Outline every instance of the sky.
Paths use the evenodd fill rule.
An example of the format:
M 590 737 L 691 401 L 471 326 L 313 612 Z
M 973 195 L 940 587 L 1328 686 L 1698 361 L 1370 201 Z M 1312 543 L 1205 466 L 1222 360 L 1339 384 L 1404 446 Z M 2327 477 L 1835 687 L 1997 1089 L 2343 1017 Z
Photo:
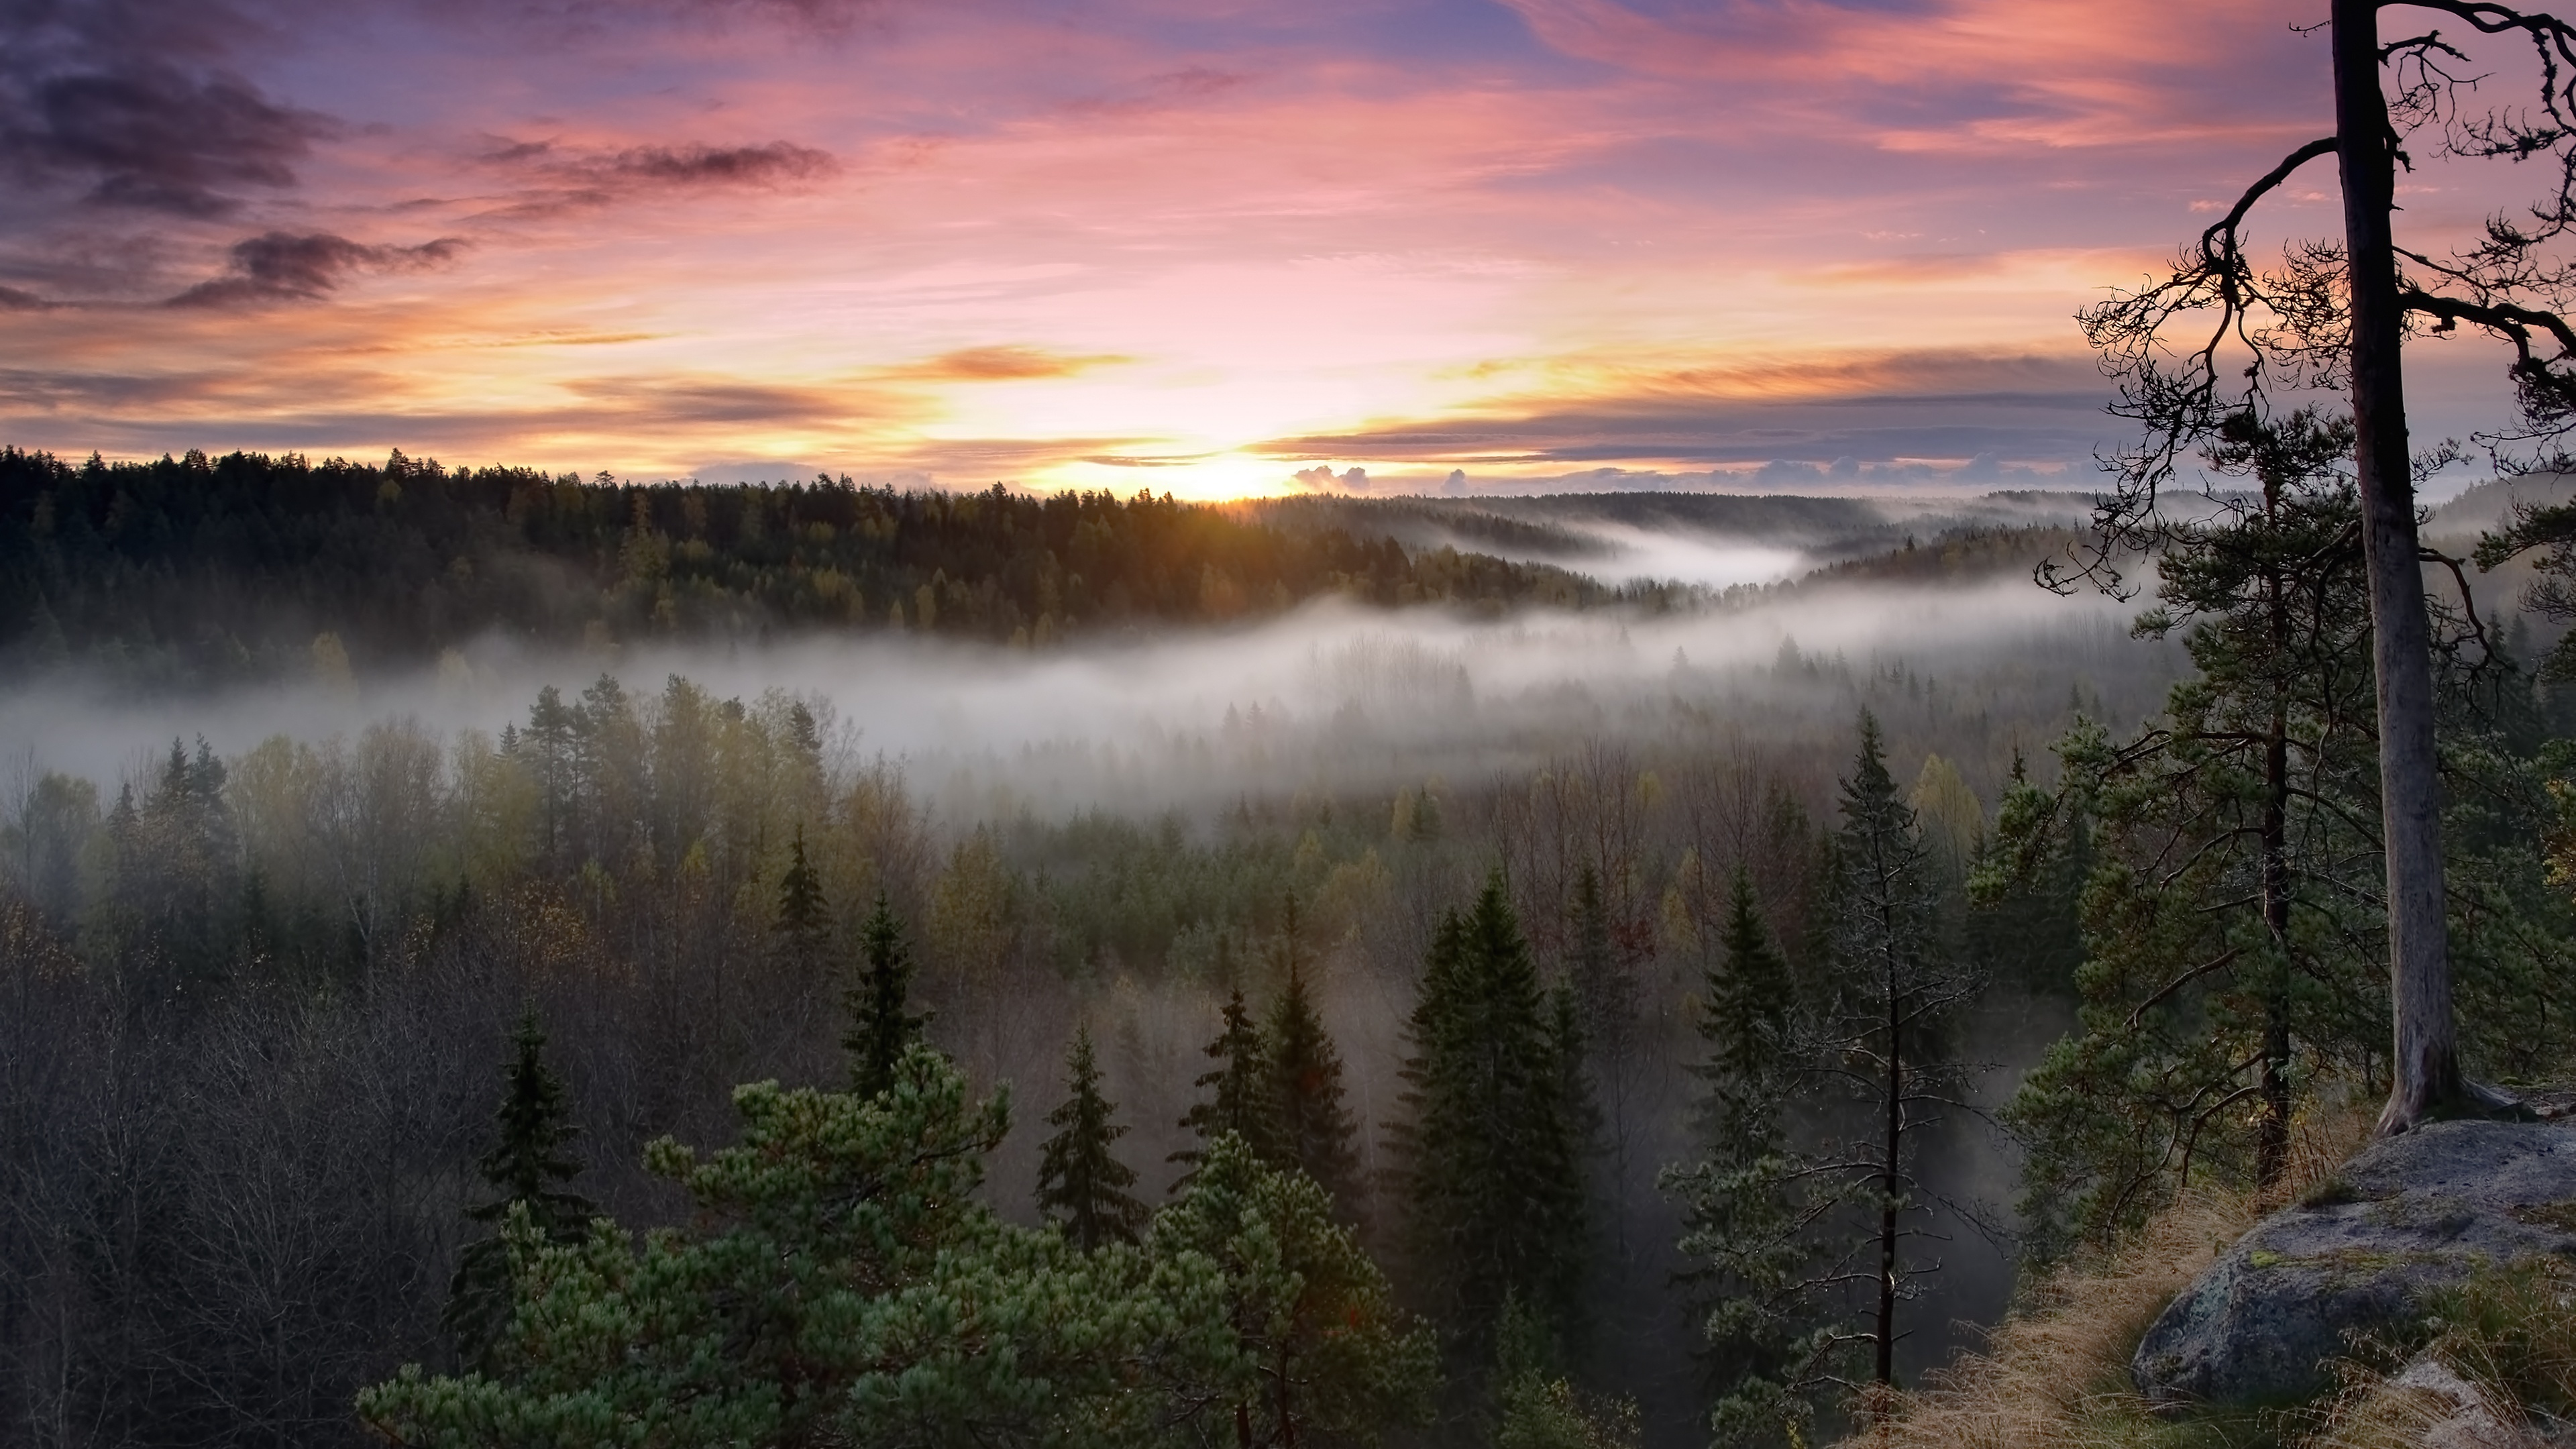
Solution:
M 251 450 L 720 480 L 838 474 L 899 486 L 1150 489 L 1187 496 L 1699 486 L 1800 491 L 2092 485 L 2094 451 L 2122 435 L 2071 314 L 2145 275 L 2277 158 L 2330 128 L 2321 5 L 2209 0 L 293 0 L 289 0 L 0 0 L 0 442 L 72 455 Z M 2420 432 L 2472 428 L 2500 398 L 2493 360 L 2466 342 L 2409 362 Z M 2407 181 L 2408 235 L 2463 231 L 2496 202 L 2495 182 L 2426 167 Z M 2272 239 L 2336 231 L 2331 163 L 2306 171 L 2265 214 Z

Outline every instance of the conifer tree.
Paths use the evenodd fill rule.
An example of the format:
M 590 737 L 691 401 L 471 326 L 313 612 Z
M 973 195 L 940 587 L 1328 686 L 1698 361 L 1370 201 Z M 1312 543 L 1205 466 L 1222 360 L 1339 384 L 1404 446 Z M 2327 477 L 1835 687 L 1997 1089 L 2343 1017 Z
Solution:
M 2080 898 L 2093 864 L 2092 821 L 2081 809 L 2057 817 L 2053 796 L 2032 782 L 2023 753 L 2016 748 L 1999 807 L 1996 834 L 1985 842 L 1971 865 L 1968 882 L 1969 914 L 1965 939 L 1970 956 L 1989 963 L 1999 979 L 2013 982 L 2028 991 L 2062 997 L 2072 995 L 2084 951 L 2079 915 Z
M 1117 1159 L 1111 1145 L 1128 1130 L 1114 1120 L 1116 1106 L 1101 1093 L 1101 1078 L 1088 1026 L 1079 1026 L 1067 1059 L 1068 1098 L 1044 1119 L 1058 1131 L 1043 1144 L 1037 1196 L 1040 1211 L 1063 1227 L 1068 1239 L 1087 1253 L 1110 1243 L 1133 1243 L 1148 1217 L 1148 1209 L 1127 1191 L 1137 1181 L 1135 1172 Z
M 1187 1191 L 1154 1219 L 1147 1245 L 1164 1262 L 1189 1254 L 1214 1263 L 1223 1275 L 1230 1325 L 1253 1377 L 1240 1397 L 1210 1399 L 1195 1430 L 1199 1444 L 1231 1437 L 1239 1449 L 1292 1449 L 1301 1438 L 1321 1433 L 1338 1443 L 1372 1443 L 1387 1429 L 1427 1419 L 1437 1374 L 1437 1347 L 1427 1327 L 1397 1308 L 1386 1281 L 1317 1183 L 1296 1170 L 1262 1162 L 1239 1135 L 1221 1131 L 1213 1136 Z
M 797 979 L 813 979 L 827 968 L 830 949 L 831 919 L 819 875 L 809 864 L 801 824 L 792 839 L 789 865 L 780 880 L 776 921 L 775 958 Z
M 2358 501 L 2338 466 L 2353 446 L 2350 423 L 2301 411 L 2264 426 L 2243 419 L 2209 455 L 2213 467 L 2252 475 L 2260 491 L 2173 535 L 2159 561 L 2158 603 L 2134 627 L 2152 637 L 2181 631 L 2198 674 L 2169 691 L 2164 716 L 2125 742 L 2083 722 L 2057 747 L 2067 768 L 2058 799 L 2023 791 L 2000 833 L 2010 850 L 1981 883 L 1985 894 L 2069 866 L 2101 836 L 2082 915 L 2085 955 L 2076 977 L 2081 1025 L 2025 1081 L 2007 1115 L 2028 1145 L 2024 1206 L 2040 1256 L 2132 1227 L 2191 1170 L 2266 1184 L 2282 1173 L 2303 1076 L 2339 1065 L 2369 1077 L 2385 1057 L 2386 1000 L 2376 750 L 2367 726 L 2373 693 Z
M 1700 1310 L 1700 1348 L 1722 1393 L 1711 1410 L 1712 1443 L 1758 1449 L 1800 1440 L 1836 1375 L 1836 1351 L 1853 1338 L 1833 1328 L 1818 1269 L 1830 1257 L 1817 1229 L 1818 1210 L 1832 1208 L 1832 1192 L 1804 1192 L 1806 1160 L 1787 1151 L 1782 1109 L 1798 1077 L 1798 1002 L 1793 980 L 1761 916 L 1748 875 L 1740 866 L 1734 874 L 1720 960 L 1706 974 L 1698 1029 L 1706 1054 L 1693 1068 L 1707 1092 L 1700 1106 L 1701 1157 L 1666 1169 L 1661 1182 L 1680 1206 L 1685 1232 L 1678 1247 L 1691 1266 L 1682 1276 Z
M 885 894 L 881 890 L 872 913 L 861 929 L 861 971 L 845 995 L 851 1024 L 842 1042 L 850 1060 L 852 1090 L 861 1097 L 871 1097 L 892 1088 L 903 1054 L 919 1037 L 929 1017 L 908 1011 L 912 965 L 909 944 Z
M 1362 1187 L 1355 1145 L 1358 1125 L 1344 1103 L 1343 1063 L 1317 1010 L 1292 936 L 1285 950 L 1285 979 L 1265 1032 L 1270 1082 L 1268 1097 L 1273 1116 L 1276 1156 L 1280 1165 L 1296 1167 L 1325 1189 L 1345 1222 L 1358 1216 Z
M 1609 913 L 1598 870 L 1588 862 L 1579 869 L 1570 910 L 1570 944 L 1566 961 L 1568 982 L 1576 989 L 1586 1039 L 1598 1049 L 1614 1053 L 1628 1047 L 1637 1009 L 1635 984 L 1620 961 L 1611 934 Z
M 1857 1104 L 1864 1104 L 1868 1126 L 1832 1151 L 1820 1171 L 1856 1203 L 1874 1196 L 1876 1221 L 1854 1258 L 1866 1259 L 1877 1284 L 1869 1331 L 1877 1383 L 1893 1382 L 1898 1303 L 1920 1291 L 1913 1279 L 1936 1268 L 1906 1258 L 1906 1243 L 1924 1234 L 1917 1221 L 1926 1207 L 1913 1166 L 1919 1137 L 1957 1097 L 1963 1070 L 1940 1051 L 1940 1031 L 1983 985 L 1978 973 L 1947 957 L 1926 848 L 1914 811 L 1901 799 L 1886 764 L 1879 726 L 1864 710 L 1854 771 L 1842 788 L 1836 945 L 1837 985 L 1811 1069 L 1840 1084 Z
M 918 1045 L 899 1066 L 895 1089 L 872 1098 L 762 1081 L 736 1091 L 737 1143 L 703 1156 L 666 1137 L 647 1146 L 644 1164 L 689 1204 L 679 1226 L 636 1234 L 604 1219 L 570 1245 L 535 1243 L 514 1223 L 511 1244 L 529 1264 L 507 1354 L 494 1372 L 435 1377 L 412 1365 L 358 1396 L 357 1413 L 376 1439 L 414 1449 L 483 1449 L 511 1445 L 1000 1446 L 1107 1449 L 1184 1444 L 1183 1423 L 1257 1397 L 1270 1367 L 1252 1353 L 1287 1348 L 1305 1423 L 1323 1431 L 1402 1419 L 1414 1396 L 1406 1335 L 1312 1191 L 1283 1194 L 1253 1183 L 1234 1214 L 1203 1210 L 1169 1256 L 1116 1245 L 1084 1253 L 1064 1235 L 1005 1223 L 980 1196 L 984 1160 L 1008 1127 L 1005 1102 L 973 1099 L 959 1069 Z
M 498 1229 L 519 1211 L 543 1241 L 561 1244 L 581 1240 L 595 1211 L 589 1199 L 562 1186 L 582 1170 L 582 1163 L 567 1150 L 579 1131 L 571 1121 L 562 1083 L 542 1059 L 546 1036 L 532 1008 L 517 1027 L 493 1144 L 477 1164 L 494 1197 L 468 1210 L 467 1217 L 496 1230 L 463 1248 L 442 1321 L 469 1368 L 486 1364 L 507 1327 L 514 1297 L 508 1244 Z
M 1495 1360 L 1494 1333 L 1507 1301 L 1518 1301 L 1554 1329 L 1573 1322 L 1585 1237 L 1585 1206 L 1577 1103 L 1568 1102 L 1559 1026 L 1497 872 L 1465 915 L 1453 911 L 1442 921 L 1426 961 L 1420 997 L 1408 1025 L 1413 1050 L 1404 1069 L 1410 1120 L 1399 1132 L 1408 1202 L 1404 1238 L 1424 1295 L 1448 1336 L 1452 1362 L 1467 1379 L 1486 1373 Z
M 1499 1393 L 1493 1436 L 1494 1449 L 1633 1449 L 1642 1441 L 1636 1404 L 1626 1399 L 1603 1400 L 1581 1393 L 1562 1372 L 1545 1330 L 1514 1302 L 1507 1303 L 1497 1332 L 1496 1379 Z
M 1703 977 L 1703 1007 L 1696 1027 L 1706 1053 L 1694 1070 L 1706 1089 L 1701 1124 L 1709 1157 L 1731 1168 L 1744 1167 L 1778 1150 L 1781 1139 L 1780 1111 L 1790 1083 L 1791 1024 L 1796 1005 L 1795 987 L 1787 964 L 1774 945 L 1746 871 L 1740 864 L 1732 876 L 1728 912 L 1721 940 L 1722 962 Z
M 1203 1050 L 1217 1065 L 1197 1077 L 1194 1084 L 1208 1094 L 1182 1117 L 1178 1125 L 1195 1133 L 1198 1145 L 1172 1153 L 1169 1161 L 1194 1164 L 1202 1160 L 1209 1145 L 1229 1131 L 1242 1139 L 1257 1158 L 1266 1163 L 1277 1163 L 1277 1117 L 1271 1095 L 1273 1079 L 1268 1049 L 1238 986 L 1232 990 L 1223 1011 L 1220 1033 Z M 1187 1173 L 1173 1185 L 1176 1193 L 1192 1179 Z

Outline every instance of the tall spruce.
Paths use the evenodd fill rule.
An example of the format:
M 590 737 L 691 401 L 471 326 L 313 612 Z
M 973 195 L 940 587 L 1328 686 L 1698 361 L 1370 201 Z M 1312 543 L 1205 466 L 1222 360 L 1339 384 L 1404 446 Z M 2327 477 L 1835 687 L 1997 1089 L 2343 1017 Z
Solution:
M 1699 1351 L 1719 1392 L 1709 1419 L 1713 1445 L 1758 1449 L 1802 1441 L 1823 1401 L 1838 1390 L 1838 1351 L 1854 1338 L 1832 1325 L 1829 1246 L 1818 1231 L 1817 1209 L 1831 1210 L 1833 1191 L 1808 1192 L 1810 1159 L 1787 1150 L 1784 1105 L 1798 1080 L 1799 1002 L 1793 978 L 1762 917 L 1748 873 L 1740 866 L 1734 873 L 1720 953 L 1704 974 L 1698 1031 L 1705 1055 L 1692 1069 L 1705 1089 L 1699 1108 L 1700 1156 L 1667 1168 L 1661 1182 L 1680 1210 L 1684 1231 L 1678 1247 L 1689 1266 L 1680 1276 L 1698 1316 Z
M 1068 1098 L 1044 1119 L 1058 1131 L 1043 1144 L 1037 1194 L 1040 1211 L 1063 1228 L 1069 1240 L 1088 1253 L 1111 1243 L 1134 1243 L 1150 1213 L 1130 1192 L 1137 1174 L 1115 1156 L 1112 1144 L 1128 1130 L 1115 1120 L 1116 1105 L 1105 1097 L 1088 1024 L 1079 1027 L 1067 1057 Z
M 791 845 L 789 863 L 780 880 L 776 913 L 774 954 L 780 965 L 797 980 L 816 980 L 830 968 L 832 921 L 820 877 L 808 860 L 802 825 L 796 828 Z
M 1292 897 L 1289 930 L 1282 942 L 1283 984 L 1265 1031 L 1270 1082 L 1268 1094 L 1278 1164 L 1296 1167 L 1325 1189 L 1343 1220 L 1355 1220 L 1362 1206 L 1362 1184 L 1356 1147 L 1357 1123 L 1345 1105 L 1344 1066 L 1315 1005 L 1296 932 Z
M 1558 1333 L 1575 1322 L 1587 1224 L 1578 1103 L 1570 1101 L 1557 1017 L 1497 872 L 1467 913 L 1448 912 L 1428 953 L 1418 1002 L 1408 1022 L 1411 1052 L 1404 1069 L 1409 1120 L 1398 1133 L 1407 1206 L 1403 1235 L 1422 1298 L 1443 1330 L 1460 1387 L 1474 1400 L 1496 1356 L 1495 1333 L 1507 1303 L 1518 1302 Z
M 499 1230 L 518 1211 L 545 1241 L 564 1245 L 583 1238 L 595 1209 L 590 1200 L 562 1186 L 582 1171 L 584 1165 L 567 1150 L 579 1132 L 571 1120 L 562 1083 L 544 1061 L 545 1034 L 533 1008 L 523 1016 L 515 1032 L 493 1146 L 479 1159 L 479 1171 L 495 1196 L 467 1211 L 468 1219 L 496 1230 L 464 1246 L 441 1321 L 456 1344 L 460 1360 L 470 1368 L 486 1366 L 508 1327 L 513 1303 L 512 1269 L 506 1239 Z
M 1238 986 L 1232 990 L 1222 1012 L 1220 1032 L 1203 1050 L 1216 1064 L 1196 1078 L 1194 1085 L 1206 1093 L 1177 1124 L 1195 1135 L 1195 1145 L 1173 1152 L 1167 1160 L 1195 1165 L 1217 1138 L 1231 1132 L 1242 1139 L 1259 1160 L 1275 1165 L 1279 1160 L 1269 1050 Z M 1188 1184 L 1193 1174 L 1185 1174 L 1173 1184 L 1175 1193 Z
M 1834 996 L 1811 1068 L 1840 1083 L 1867 1123 L 1835 1148 L 1822 1174 L 1841 1183 L 1850 1202 L 1874 1201 L 1875 1221 L 1859 1238 L 1853 1260 L 1876 1281 L 1868 1315 L 1875 1381 L 1893 1383 L 1899 1303 L 1920 1294 L 1919 1278 L 1939 1265 L 1907 1256 L 1910 1243 L 1930 1233 L 1921 1221 L 1928 1205 L 1914 1167 L 1921 1138 L 1959 1098 L 1964 1068 L 1944 1053 L 1943 1032 L 1983 986 L 1981 976 L 1946 952 L 1926 844 L 1887 767 L 1879 724 L 1864 710 L 1853 773 L 1841 786 Z
M 861 968 L 846 997 L 850 1026 L 842 1042 L 849 1059 L 853 1092 L 865 1098 L 890 1090 L 905 1052 L 920 1036 L 929 1016 L 909 1012 L 909 988 L 913 970 L 908 941 L 886 895 L 881 890 L 871 914 L 861 929 Z
M 1705 1053 L 1693 1070 L 1704 1088 L 1700 1127 L 1709 1157 L 1730 1167 L 1745 1166 L 1775 1152 L 1781 1143 L 1781 1109 L 1790 1085 L 1791 1028 L 1797 1004 L 1795 983 L 1764 919 L 1748 873 L 1740 864 L 1733 873 L 1720 957 L 1703 976 L 1701 1012 L 1696 1027 Z
M 1583 1097 L 1592 1109 L 1585 1130 L 1599 1139 L 1610 1193 L 1624 1194 L 1629 1183 L 1632 1147 L 1642 1126 L 1638 1120 L 1647 1086 L 1641 1072 L 1641 995 L 1636 976 L 1613 934 L 1611 914 L 1599 870 L 1588 862 L 1579 869 L 1570 906 L 1563 986 L 1574 1008 L 1574 1025 L 1579 1028 Z M 1627 1213 L 1613 1215 L 1620 1229 L 1619 1254 L 1623 1262 L 1628 1256 L 1625 1229 Z

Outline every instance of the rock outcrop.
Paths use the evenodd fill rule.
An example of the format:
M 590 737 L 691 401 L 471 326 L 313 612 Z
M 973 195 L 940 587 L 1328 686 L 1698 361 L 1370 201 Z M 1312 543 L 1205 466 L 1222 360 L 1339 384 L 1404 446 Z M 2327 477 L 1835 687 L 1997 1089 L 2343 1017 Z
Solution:
M 2355 1334 L 2387 1333 L 2422 1315 L 2427 1299 L 2484 1265 L 2503 1266 L 2545 1255 L 2576 1263 L 2576 1121 L 2442 1122 L 2372 1144 L 2299 1204 L 2273 1215 L 2235 1245 L 2166 1309 L 2141 1342 L 2131 1365 L 2136 1388 L 2157 1406 L 2252 1406 L 2304 1400 L 2333 1387 L 2332 1361 L 2346 1354 Z

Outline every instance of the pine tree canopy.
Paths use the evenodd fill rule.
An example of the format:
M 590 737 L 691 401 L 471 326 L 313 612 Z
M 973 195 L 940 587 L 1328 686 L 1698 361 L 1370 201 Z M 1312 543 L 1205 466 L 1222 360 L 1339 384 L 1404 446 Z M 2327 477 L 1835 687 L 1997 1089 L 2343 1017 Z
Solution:
M 1318 1183 L 1294 1168 L 1264 1163 L 1241 1136 L 1223 1131 L 1213 1137 L 1185 1193 L 1155 1218 L 1147 1247 L 1158 1260 L 1194 1253 L 1216 1263 L 1223 1272 L 1232 1323 L 1245 1360 L 1258 1368 L 1252 1394 L 1210 1406 L 1219 1422 L 1196 1426 L 1203 1439 L 1286 1449 L 1320 1429 L 1340 1442 L 1373 1443 L 1384 1429 L 1427 1421 L 1437 1365 L 1436 1345 L 1429 1329 L 1396 1307 L 1388 1285 Z
M 1067 1057 L 1068 1098 L 1044 1119 L 1059 1130 L 1042 1145 L 1037 1198 L 1041 1211 L 1064 1228 L 1068 1240 L 1088 1253 L 1111 1243 L 1132 1243 L 1148 1218 L 1148 1209 L 1127 1191 L 1136 1183 L 1136 1173 L 1115 1156 L 1112 1144 L 1128 1130 L 1115 1120 L 1116 1105 L 1105 1098 L 1091 1036 L 1086 1025 L 1079 1027 Z
M 1183 1449 L 1178 1412 L 1252 1398 L 1260 1380 L 1228 1315 L 1227 1274 L 1205 1254 L 1186 1250 L 1161 1259 L 1122 1245 L 1083 1253 L 1064 1235 L 1013 1227 L 976 1198 L 985 1158 L 1008 1125 L 1003 1103 L 971 1099 L 961 1072 L 924 1046 L 901 1060 L 894 1089 L 871 1098 L 758 1083 L 735 1092 L 739 1142 L 702 1157 L 668 1138 L 649 1145 L 645 1164 L 689 1198 L 685 1225 L 635 1236 L 604 1220 L 576 1242 L 551 1246 L 522 1231 L 510 1243 L 528 1267 L 506 1341 L 491 1372 L 436 1378 L 414 1367 L 358 1396 L 358 1415 L 379 1438 L 412 1449 L 477 1449 L 513 1445 L 1043 1445 L 1061 1449 Z

